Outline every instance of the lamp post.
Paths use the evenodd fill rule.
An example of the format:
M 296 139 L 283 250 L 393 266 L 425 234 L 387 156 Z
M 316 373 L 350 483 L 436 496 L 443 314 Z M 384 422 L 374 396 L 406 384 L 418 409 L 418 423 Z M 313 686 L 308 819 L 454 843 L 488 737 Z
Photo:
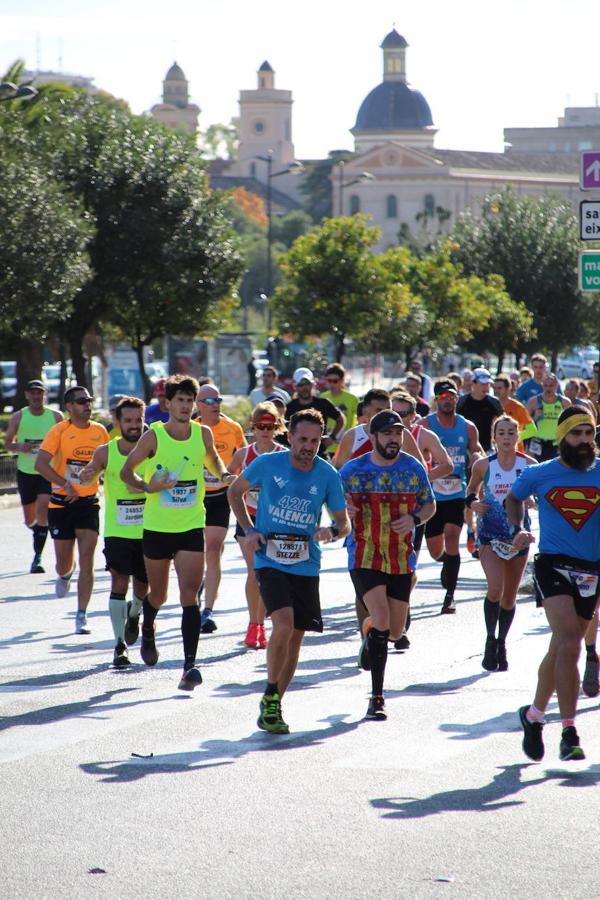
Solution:
M 38 91 L 30 84 L 23 84 L 18 86 L 10 82 L 2 82 L 0 85 L 0 102 L 4 102 L 19 99 L 26 100 L 30 100 L 37 95 Z
M 338 187 L 339 195 L 338 207 L 339 205 L 338 215 L 343 215 L 343 203 L 344 189 L 355 184 L 363 183 L 376 180 L 376 178 L 372 173 L 364 171 L 351 181 L 344 183 L 344 177 L 345 161 L 341 160 L 339 163 L 339 183 Z
M 259 155 L 255 158 L 267 163 L 267 178 L 266 209 L 268 222 L 267 231 L 267 272 L 266 293 L 269 304 L 267 308 L 267 327 L 269 332 L 271 328 L 272 313 L 270 304 L 272 289 L 272 179 L 279 176 L 287 174 L 294 174 L 298 175 L 304 173 L 304 165 L 298 160 L 293 160 L 286 168 L 276 172 L 272 172 L 273 160 L 273 151 L 269 150 L 266 156 Z

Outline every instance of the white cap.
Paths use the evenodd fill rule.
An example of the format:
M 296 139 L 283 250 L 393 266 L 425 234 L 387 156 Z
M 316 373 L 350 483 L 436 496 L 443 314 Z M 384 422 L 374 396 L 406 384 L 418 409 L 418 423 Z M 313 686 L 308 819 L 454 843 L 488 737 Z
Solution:
M 301 367 L 296 369 L 293 375 L 293 380 L 294 384 L 298 384 L 304 380 L 308 381 L 314 384 L 315 380 L 312 372 L 309 368 Z
M 488 384 L 492 382 L 493 379 L 489 371 L 486 368 L 480 367 L 474 369 L 472 373 L 472 381 L 475 383 L 484 383 Z

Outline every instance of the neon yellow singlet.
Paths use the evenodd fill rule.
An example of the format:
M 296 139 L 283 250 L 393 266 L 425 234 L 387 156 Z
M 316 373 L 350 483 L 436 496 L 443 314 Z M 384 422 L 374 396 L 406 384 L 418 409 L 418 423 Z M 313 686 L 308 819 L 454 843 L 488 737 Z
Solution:
M 141 539 L 143 531 L 143 517 L 146 495 L 139 495 L 131 493 L 125 483 L 120 479 L 120 472 L 128 456 L 119 452 L 117 440 L 111 440 L 107 445 L 107 463 L 104 480 L 105 514 L 104 536 L 132 539 Z
M 159 468 L 177 474 L 178 481 L 173 489 L 147 494 L 144 512 L 144 528 L 153 531 L 169 533 L 179 533 L 203 527 L 205 523 L 203 462 L 205 457 L 205 448 L 202 436 L 202 426 L 192 421 L 190 437 L 185 441 L 173 439 L 164 427 L 155 429 L 157 448 L 155 456 L 146 463 L 144 479 L 148 483 Z
M 540 398 L 539 405 L 542 410 L 542 417 L 537 420 L 537 437 L 543 440 L 554 440 L 556 437 L 558 419 L 563 409 L 560 399 L 558 399 L 552 403 L 545 402 Z
M 35 474 L 35 461 L 37 452 L 47 432 L 57 423 L 52 410 L 46 408 L 40 416 L 33 415 L 28 407 L 24 407 L 21 411 L 21 416 L 15 439 L 17 443 L 28 442 L 34 446 L 34 453 L 18 453 L 17 470 L 29 474 Z

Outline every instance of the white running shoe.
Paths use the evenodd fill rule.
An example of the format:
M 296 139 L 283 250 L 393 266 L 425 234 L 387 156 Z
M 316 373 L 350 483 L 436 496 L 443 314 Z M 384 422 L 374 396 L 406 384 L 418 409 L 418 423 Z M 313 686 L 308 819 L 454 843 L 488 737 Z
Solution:
M 55 583 L 55 593 L 58 598 L 62 598 L 68 595 L 70 591 L 71 580 L 76 568 L 76 564 L 74 562 L 73 568 L 68 576 L 57 576 Z
M 78 610 L 76 614 L 75 627 L 75 633 L 80 634 L 87 635 L 92 632 L 88 626 L 86 614 L 84 610 Z

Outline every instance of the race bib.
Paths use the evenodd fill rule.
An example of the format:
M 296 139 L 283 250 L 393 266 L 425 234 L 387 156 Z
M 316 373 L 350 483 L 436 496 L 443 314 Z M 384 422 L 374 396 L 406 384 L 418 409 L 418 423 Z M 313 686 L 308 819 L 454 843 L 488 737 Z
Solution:
M 267 544 L 266 555 L 271 560 L 286 565 L 292 565 L 301 562 L 309 561 L 309 553 L 308 538 L 300 535 L 288 534 L 269 534 L 267 538 Z
M 511 542 L 494 539 L 489 543 L 493 550 L 502 560 L 509 560 L 515 557 L 520 551 L 514 548 Z
M 208 469 L 204 468 L 204 477 L 206 488 L 210 490 L 214 490 L 224 488 L 225 484 L 217 477 L 211 473 Z
M 160 506 L 166 508 L 189 508 L 195 506 L 197 498 L 198 489 L 196 480 L 190 481 L 180 481 L 172 488 L 168 490 L 164 490 L 160 492 Z
M 557 568 L 555 569 L 572 584 L 576 587 L 579 593 L 582 598 L 591 598 L 595 596 L 597 589 L 599 576 L 594 574 L 568 569 Z
M 86 466 L 88 461 L 82 460 L 67 459 L 64 474 L 64 478 L 74 484 L 82 485 L 80 477 L 81 470 Z
M 455 494 L 461 489 L 461 483 L 459 479 L 450 477 L 448 478 L 439 478 L 434 480 L 432 485 L 435 492 L 444 495 L 450 495 Z
M 35 439 L 25 438 L 24 442 L 28 443 L 30 445 L 32 454 L 37 455 L 39 450 L 43 439 Z
M 542 445 L 539 439 L 531 438 L 528 444 L 528 451 L 534 455 L 538 456 L 542 455 L 542 449 L 543 451 Z
M 117 500 L 117 526 L 141 526 L 143 523 L 143 517 L 145 498 L 137 499 L 125 499 Z

